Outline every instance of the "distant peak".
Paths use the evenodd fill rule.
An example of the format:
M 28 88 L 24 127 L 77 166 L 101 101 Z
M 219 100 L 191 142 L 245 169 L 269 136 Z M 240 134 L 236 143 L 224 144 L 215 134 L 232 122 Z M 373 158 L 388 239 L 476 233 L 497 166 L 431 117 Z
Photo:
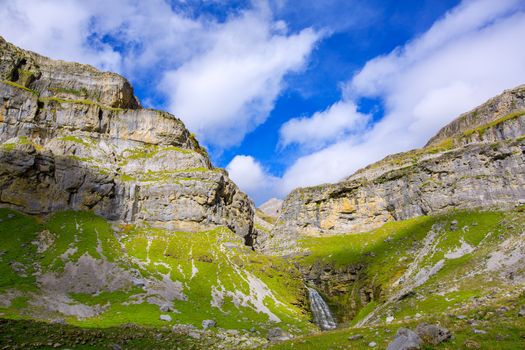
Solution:
M 283 202 L 283 200 L 276 198 L 272 198 L 267 201 L 261 205 L 257 208 L 267 215 L 272 216 L 278 216 L 279 213 L 281 209 Z

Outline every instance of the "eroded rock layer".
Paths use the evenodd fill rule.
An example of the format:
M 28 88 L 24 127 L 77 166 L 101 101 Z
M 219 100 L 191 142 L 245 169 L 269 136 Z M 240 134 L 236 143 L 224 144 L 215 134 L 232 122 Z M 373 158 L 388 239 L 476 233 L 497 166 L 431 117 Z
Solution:
M 168 113 L 142 108 L 127 80 L 117 74 L 101 72 L 90 66 L 52 60 L 18 48 L 0 39 L 0 201 L 2 205 L 33 214 L 45 214 L 64 209 L 90 210 L 111 220 L 127 222 L 142 222 L 174 230 L 200 231 L 222 225 L 231 228 L 240 236 L 249 237 L 253 224 L 253 205 L 246 195 L 239 190 L 224 171 L 213 167 L 206 152 L 178 119 Z
M 277 223 L 270 234 L 258 238 L 259 245 L 264 249 L 280 253 L 292 252 L 298 237 L 364 232 L 381 226 L 386 222 L 406 219 L 418 216 L 443 212 L 454 209 L 493 208 L 502 209 L 514 206 L 525 198 L 525 140 L 525 85 L 508 91 L 468 113 L 463 115 L 440 131 L 425 148 L 390 156 L 357 172 L 340 183 L 296 189 L 286 198 Z

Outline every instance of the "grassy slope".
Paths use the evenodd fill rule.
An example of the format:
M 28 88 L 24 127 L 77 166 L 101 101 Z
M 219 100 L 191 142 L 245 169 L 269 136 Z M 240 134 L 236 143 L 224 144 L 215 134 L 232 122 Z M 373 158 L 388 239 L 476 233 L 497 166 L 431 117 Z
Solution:
M 300 338 L 290 342 L 275 345 L 272 349 L 366 349 L 370 341 L 378 342 L 380 348 L 386 346 L 401 325 L 414 328 L 421 321 L 438 322 L 450 328 L 454 333 L 455 339 L 436 348 L 451 349 L 476 348 L 476 344 L 485 349 L 516 349 L 525 347 L 525 319 L 518 316 L 518 311 L 525 302 L 522 283 L 514 283 L 506 277 L 496 272 L 489 272 L 483 269 L 492 252 L 497 251 L 506 239 L 522 240 L 521 234 L 525 228 L 525 216 L 519 209 L 509 213 L 487 212 L 457 212 L 435 217 L 422 217 L 401 222 L 390 223 L 369 233 L 309 239 L 302 242 L 303 247 L 312 254 L 298 258 L 297 263 L 307 266 L 317 262 L 344 270 L 349 266 L 359 263 L 366 265 L 364 271 L 356 285 L 360 286 L 372 284 L 380 288 L 382 292 L 378 298 L 360 310 L 350 324 L 354 324 L 379 306 L 370 322 L 371 328 L 351 328 Z M 418 260 L 416 271 L 432 266 L 443 259 L 445 264 L 439 271 L 406 297 L 382 306 L 389 298 L 401 290 L 402 286 L 394 286 L 394 282 L 404 274 L 423 247 L 423 242 L 433 225 L 437 234 L 429 252 Z M 457 251 L 465 243 L 472 247 L 473 251 L 456 258 L 446 258 L 446 254 Z M 335 297 L 331 304 L 345 308 L 341 304 L 349 300 Z M 361 333 L 365 337 L 358 341 L 349 341 L 348 336 Z M 457 230 L 450 230 L 453 219 L 458 221 Z M 484 330 L 488 334 L 474 334 L 473 328 Z M 387 316 L 394 316 L 394 321 L 389 325 L 385 320 Z M 458 319 L 456 315 L 465 315 L 466 319 Z
M 0 294 L 16 294 L 10 305 L 0 305 L 0 317 L 15 319 L 29 319 L 38 315 L 43 319 L 64 318 L 68 323 L 82 327 L 105 328 L 130 323 L 146 326 L 165 326 L 179 323 L 195 325 L 200 328 L 201 322 L 206 319 L 214 319 L 219 327 L 227 329 L 246 329 L 255 328 L 265 334 L 265 329 L 278 325 L 297 334 L 311 328 L 307 315 L 298 305 L 304 303 L 303 290 L 298 271 L 284 260 L 262 256 L 243 246 L 242 240 L 227 229 L 221 228 L 208 232 L 192 233 L 168 232 L 161 230 L 126 226 L 115 232 L 107 221 L 90 213 L 82 212 L 63 212 L 55 214 L 46 220 L 41 220 L 6 209 L 0 209 Z M 92 306 L 97 305 L 106 307 L 105 311 L 95 317 L 80 319 L 47 312 L 27 301 L 40 293 L 34 274 L 51 272 L 60 275 L 67 263 L 74 263 L 85 253 L 97 259 L 113 263 L 126 271 L 138 271 L 142 279 L 150 281 L 162 281 L 164 275 L 175 281 L 181 282 L 185 300 L 175 300 L 171 306 L 174 310 L 170 312 L 161 312 L 159 306 L 148 302 L 148 297 L 142 287 L 134 286 L 113 291 L 107 290 L 96 294 L 80 293 L 68 293 L 73 303 Z M 42 231 L 48 237 L 53 237 L 51 246 L 39 254 L 35 243 Z M 221 308 L 211 306 L 211 293 L 214 286 L 224 291 L 224 300 Z M 170 314 L 172 322 L 160 321 L 160 314 Z M 269 312 L 282 320 L 278 324 L 269 320 Z M 233 297 L 240 298 L 240 305 L 233 302 Z M 12 267 L 13 263 L 20 268 L 18 274 Z M 139 298 L 145 299 L 143 303 L 134 303 Z M 257 309 L 257 295 L 262 303 Z M 257 290 L 253 281 L 261 287 Z
M 2 332 L 16 338 L 29 330 L 31 343 L 47 342 L 57 329 L 66 334 L 88 334 L 86 345 L 68 342 L 69 336 L 60 338 L 64 344 L 77 348 L 97 348 L 90 330 L 103 332 L 95 337 L 102 345 L 112 343 L 122 324 L 131 323 L 141 325 L 142 339 L 129 339 L 129 348 L 139 348 L 155 344 L 157 337 L 153 331 L 175 323 L 199 325 L 203 319 L 215 319 L 221 328 L 246 329 L 253 327 L 261 331 L 274 325 L 266 314 L 256 312 L 248 300 L 247 307 L 233 305 L 232 294 L 226 293 L 222 309 L 211 307 L 211 286 L 223 286 L 225 291 L 236 291 L 247 297 L 253 294 L 247 282 L 248 276 L 255 276 L 267 285 L 279 303 L 266 296 L 265 304 L 282 322 L 278 325 L 299 334 L 309 329 L 308 317 L 298 305 L 305 302 L 298 272 L 290 262 L 257 254 L 243 246 L 241 240 L 229 231 L 221 228 L 203 233 L 171 233 L 161 230 L 126 226 L 119 229 L 117 235 L 106 221 L 89 213 L 75 212 L 57 213 L 45 221 L 2 208 L 0 212 L 0 294 L 17 290 L 9 306 L 0 307 L 0 316 L 20 321 L 4 321 L 0 325 Z M 305 266 L 318 263 L 342 270 L 356 264 L 364 264 L 357 287 L 372 284 L 382 291 L 376 300 L 357 311 L 353 324 L 379 306 L 371 327 L 344 329 L 297 338 L 292 341 L 274 345 L 271 349 L 366 349 L 370 341 L 378 342 L 380 348 L 386 346 L 400 326 L 415 327 L 421 320 L 440 323 L 454 331 L 454 339 L 436 348 L 443 349 L 460 349 L 479 346 L 484 349 L 516 349 L 524 346 L 525 320 L 517 316 L 517 311 L 525 302 L 521 285 L 509 283 L 505 276 L 487 273 L 470 276 L 466 272 L 478 270 L 506 239 L 521 239 L 520 234 L 524 231 L 525 213 L 517 210 L 509 213 L 487 212 L 457 212 L 435 217 L 422 217 L 401 222 L 388 223 L 381 228 L 368 233 L 309 239 L 300 243 L 311 254 L 296 258 L 293 262 Z M 175 300 L 172 306 L 178 312 L 168 312 L 173 319 L 171 323 L 161 322 L 159 306 L 148 303 L 130 304 L 130 300 L 145 293 L 140 287 L 97 294 L 69 293 L 73 301 L 87 305 L 111 305 L 104 312 L 95 317 L 80 320 L 73 317 L 64 317 L 67 322 L 83 328 L 43 324 L 27 321 L 35 310 L 29 302 L 33 292 L 39 293 L 33 273 L 37 271 L 61 272 L 68 261 L 75 261 L 85 253 L 93 257 L 113 262 L 126 270 L 137 269 L 144 279 L 159 280 L 163 274 L 183 283 L 183 291 L 188 300 Z M 443 268 L 401 301 L 381 306 L 402 287 L 393 287 L 395 281 L 404 274 L 424 246 L 424 241 L 432 227 L 437 233 L 430 252 L 418 260 L 418 269 L 433 266 L 444 258 Z M 46 229 L 55 239 L 44 252 L 38 253 L 34 242 Z M 204 345 L 184 337 L 166 335 L 166 344 L 186 344 L 184 348 Z M 445 254 L 453 252 L 464 243 L 472 247 L 474 251 L 457 258 L 445 258 Z M 362 333 L 363 340 L 349 341 L 348 336 Z M 350 301 L 343 298 L 330 301 L 335 305 Z M 473 334 L 473 328 L 485 330 L 488 334 Z M 453 219 L 458 221 L 457 230 L 450 230 Z M 394 323 L 385 323 L 386 316 L 394 316 Z M 39 329 L 46 329 L 46 337 L 41 339 Z M 2 345 L 11 340 L 0 338 Z M 465 319 L 458 319 L 456 315 L 465 315 Z M 68 250 L 67 259 L 62 258 Z

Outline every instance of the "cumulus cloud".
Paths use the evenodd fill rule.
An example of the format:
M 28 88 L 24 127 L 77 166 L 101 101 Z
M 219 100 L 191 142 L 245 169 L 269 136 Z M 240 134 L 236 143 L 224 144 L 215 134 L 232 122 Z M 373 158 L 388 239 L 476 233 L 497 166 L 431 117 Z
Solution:
M 172 6 L 165 0 L 136 1 L 132 0 L 94 0 L 90 1 L 74 0 L 63 1 L 59 0 L 16 0 L 10 1 L 0 0 L 0 14 L 3 19 L 0 23 L 0 33 L 8 40 L 18 45 L 55 58 L 91 64 L 104 69 L 120 71 L 128 75 L 135 75 L 145 70 L 148 75 L 162 73 L 161 67 L 174 67 L 198 53 L 207 42 L 204 37 L 212 20 L 192 18 L 182 10 Z
M 120 69 L 121 59 L 120 54 L 113 50 L 110 46 L 99 41 L 93 42 L 91 47 L 86 41 L 86 37 L 90 32 L 89 27 L 92 14 L 81 1 L 43 1 L 35 0 L 13 1 L 1 0 L 0 5 L 0 15 L 2 19 L 0 23 L 0 35 L 20 46 L 47 55 L 66 60 L 72 60 L 92 64 L 105 69 Z
M 319 35 L 308 28 L 296 34 L 286 34 L 282 23 L 274 23 L 254 12 L 245 12 L 242 16 L 217 27 L 214 31 L 211 47 L 203 54 L 195 57 L 177 69 L 167 73 L 163 81 L 164 90 L 169 92 L 170 102 L 169 108 L 206 142 L 225 147 L 233 145 L 241 141 L 245 134 L 263 122 L 273 108 L 275 100 L 283 88 L 283 79 L 286 73 L 301 70 Z
M 251 156 L 237 155 L 231 161 L 226 168 L 229 173 L 231 179 L 238 185 L 240 189 L 249 194 L 252 199 L 258 204 L 278 193 L 278 178 L 271 175 L 263 169 L 262 165 Z
M 370 118 L 369 116 L 358 112 L 357 107 L 352 101 L 341 101 L 334 104 L 325 110 L 314 114 L 310 117 L 295 118 L 284 123 L 280 129 L 280 142 L 282 146 L 286 146 L 295 143 L 307 149 L 317 149 L 329 143 L 333 143 L 350 133 L 362 132 Z
M 76 0 L 62 1 L 16 0 L 7 2 L 0 0 L 0 33 L 18 45 L 57 58 L 92 64 L 104 69 L 122 72 L 129 77 L 146 80 L 161 93 L 166 95 L 168 109 L 184 121 L 205 143 L 225 147 L 239 143 L 247 133 L 264 121 L 273 107 L 275 100 L 285 86 L 283 82 L 286 74 L 300 70 L 305 64 L 320 34 L 310 29 L 289 33 L 285 22 L 274 20 L 264 1 L 255 1 L 252 7 L 233 13 L 223 21 L 209 15 L 194 16 L 187 6 L 178 6 L 165 0 L 136 1 L 132 0 L 98 0 L 88 1 Z

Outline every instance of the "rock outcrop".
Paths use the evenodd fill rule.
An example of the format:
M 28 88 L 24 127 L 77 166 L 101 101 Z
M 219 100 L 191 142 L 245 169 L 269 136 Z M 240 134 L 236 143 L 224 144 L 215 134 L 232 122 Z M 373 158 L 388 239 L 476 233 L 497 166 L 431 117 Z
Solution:
M 101 72 L 90 66 L 53 60 L 18 48 L 0 38 L 0 205 L 32 214 L 46 214 L 63 209 L 90 210 L 110 220 L 138 223 L 145 222 L 153 226 L 185 231 L 200 231 L 219 226 L 226 226 L 247 239 L 251 236 L 254 209 L 250 200 L 229 178 L 225 171 L 213 167 L 206 152 L 189 132 L 180 120 L 165 112 L 142 108 L 127 80 L 117 74 Z
M 295 242 L 298 237 L 364 232 L 378 227 L 389 221 L 402 220 L 418 216 L 443 212 L 454 209 L 493 208 L 502 209 L 512 207 L 525 198 L 525 85 L 508 91 L 470 112 L 463 115 L 442 129 L 424 148 L 390 156 L 357 172 L 340 183 L 296 189 L 286 198 L 276 225 L 266 239 L 261 236 L 262 248 L 282 254 L 294 251 Z

